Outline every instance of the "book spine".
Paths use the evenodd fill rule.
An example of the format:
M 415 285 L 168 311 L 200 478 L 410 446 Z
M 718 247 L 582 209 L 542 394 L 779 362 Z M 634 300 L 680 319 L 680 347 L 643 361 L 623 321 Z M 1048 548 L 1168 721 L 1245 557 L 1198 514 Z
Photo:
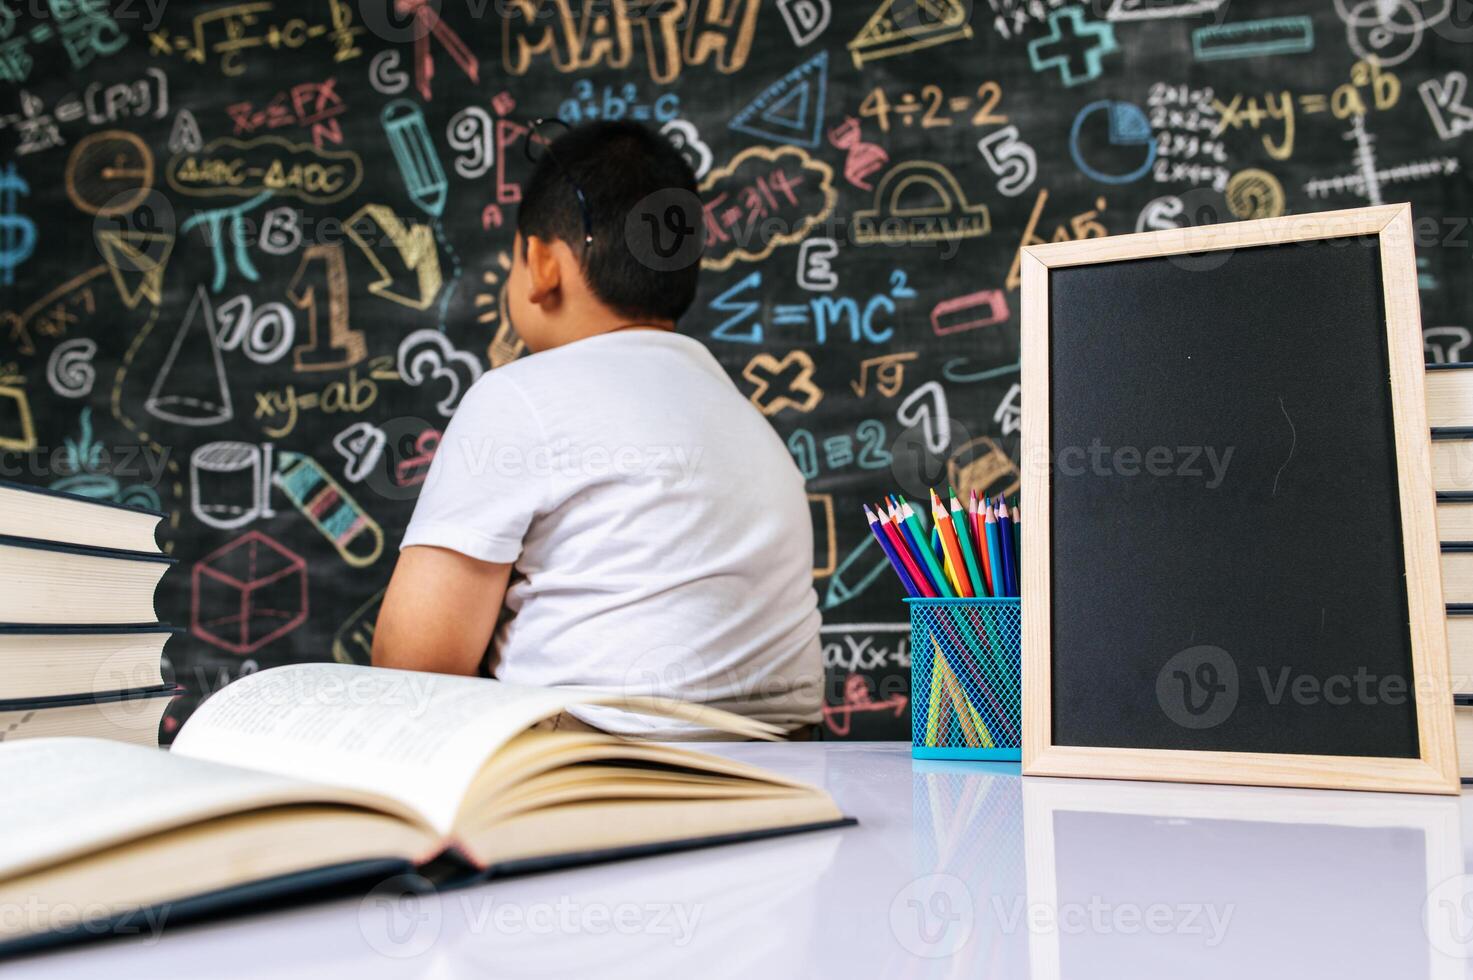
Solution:
M 71 544 L 11 535 L 0 535 L 0 547 L 11 547 L 21 549 L 47 551 L 107 559 L 158 563 L 171 565 L 177 563 L 176 559 L 164 555 L 145 552 Z
M 10 711 L 68 707 L 177 696 L 185 693 L 185 688 L 176 684 L 164 684 L 148 687 L 127 689 L 116 691 L 5 700 L 0 700 L 0 711 Z

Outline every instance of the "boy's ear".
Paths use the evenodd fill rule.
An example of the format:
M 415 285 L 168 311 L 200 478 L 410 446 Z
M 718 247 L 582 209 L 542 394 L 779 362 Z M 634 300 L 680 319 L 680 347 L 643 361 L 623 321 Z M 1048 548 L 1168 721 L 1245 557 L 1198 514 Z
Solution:
M 561 269 L 552 243 L 535 236 L 528 236 L 526 243 L 526 260 L 530 276 L 531 288 L 528 299 L 534 304 L 540 305 L 546 302 L 561 286 Z

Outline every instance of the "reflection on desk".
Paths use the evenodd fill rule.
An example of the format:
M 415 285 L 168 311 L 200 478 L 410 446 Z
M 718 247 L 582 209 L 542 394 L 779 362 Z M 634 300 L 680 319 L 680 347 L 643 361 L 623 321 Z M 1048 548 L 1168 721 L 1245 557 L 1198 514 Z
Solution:
M 1455 977 L 1464 973 L 1464 962 L 1436 951 L 1458 952 L 1449 911 L 1432 895 L 1440 884 L 1463 873 L 1458 801 L 1426 796 L 1033 779 L 1023 784 L 1029 911 L 1045 918 L 1048 928 L 1030 930 L 1030 955 L 1034 978 L 1084 975 L 1117 976 L 1148 969 L 1207 978 L 1245 975 Z
M 1465 877 L 1460 824 L 1473 805 L 1459 798 L 1076 780 L 1020 779 L 1015 765 L 912 761 L 904 743 L 773 744 L 712 745 L 711 750 L 825 785 L 859 827 L 507 880 L 463 890 L 403 899 L 390 891 L 169 931 L 153 945 L 125 938 L 5 963 L 6 977 L 302 977 L 422 978 L 728 976 L 1079 978 L 1230 977 L 1440 978 L 1463 974 L 1473 941 L 1473 887 Z

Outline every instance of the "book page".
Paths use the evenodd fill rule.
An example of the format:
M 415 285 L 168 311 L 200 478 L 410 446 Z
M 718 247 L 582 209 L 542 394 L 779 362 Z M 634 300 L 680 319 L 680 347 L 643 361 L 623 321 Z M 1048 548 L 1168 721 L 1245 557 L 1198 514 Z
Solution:
M 0 877 L 8 877 L 121 842 L 223 815 L 274 805 L 318 801 L 366 803 L 362 794 L 316 786 L 283 776 L 175 756 L 159 750 L 103 739 L 81 738 L 39 738 L 0 745 L 0 786 L 7 787 L 5 834 L 0 835 Z
M 687 718 L 745 735 L 765 735 L 768 726 L 721 712 L 673 701 L 621 697 L 612 692 L 526 687 L 488 679 L 328 663 L 281 666 L 242 678 L 205 701 L 183 727 L 172 745 L 175 754 L 275 772 L 296 778 L 380 794 L 413 808 L 433 829 L 448 837 L 465 791 L 488 759 L 509 740 L 539 721 L 573 705 L 598 703 Z

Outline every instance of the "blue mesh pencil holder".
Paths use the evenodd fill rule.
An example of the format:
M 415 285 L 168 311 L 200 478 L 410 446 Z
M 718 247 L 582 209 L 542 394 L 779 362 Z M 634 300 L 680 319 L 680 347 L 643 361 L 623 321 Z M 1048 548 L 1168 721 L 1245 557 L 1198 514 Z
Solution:
M 912 754 L 914 758 L 1013 761 L 1021 760 L 1021 635 L 1020 598 L 910 598 L 911 662 Z

